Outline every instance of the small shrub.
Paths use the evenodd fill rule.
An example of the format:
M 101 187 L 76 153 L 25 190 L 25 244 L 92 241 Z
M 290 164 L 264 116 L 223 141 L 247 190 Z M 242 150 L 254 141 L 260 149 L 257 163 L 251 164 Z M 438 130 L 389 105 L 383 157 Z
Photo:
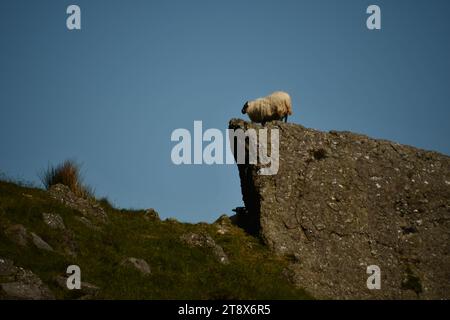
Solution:
M 47 190 L 52 186 L 58 184 L 62 184 L 66 186 L 75 194 L 80 197 L 89 198 L 93 197 L 93 190 L 89 186 L 85 186 L 82 181 L 82 177 L 80 171 L 81 166 L 73 160 L 66 160 L 61 164 L 55 167 L 54 166 L 50 166 L 40 175 L 40 179 L 42 183 Z

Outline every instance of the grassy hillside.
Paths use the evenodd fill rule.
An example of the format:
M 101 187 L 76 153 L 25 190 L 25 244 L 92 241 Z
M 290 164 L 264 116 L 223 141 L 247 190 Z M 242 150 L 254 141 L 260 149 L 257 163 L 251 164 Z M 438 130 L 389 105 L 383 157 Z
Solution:
M 79 298 L 86 294 L 76 290 L 71 291 L 58 284 L 55 277 L 64 276 L 68 265 L 75 264 L 81 266 L 81 280 L 99 287 L 96 293 L 87 298 L 110 299 L 303 299 L 310 297 L 303 290 L 294 288 L 285 277 L 288 262 L 284 258 L 276 257 L 257 239 L 248 235 L 225 219 L 219 224 L 186 224 L 171 220 L 162 221 L 145 211 L 117 210 L 104 201 L 98 203 L 108 215 L 108 222 L 103 223 L 94 217 L 84 217 L 78 210 L 72 209 L 50 195 L 48 191 L 20 186 L 13 183 L 0 181 L 0 259 L 12 260 L 15 266 L 30 270 L 45 283 L 57 299 L 70 299 Z M 229 263 L 221 263 L 210 247 L 190 245 L 182 240 L 183 235 L 191 233 L 209 235 L 228 257 Z M 26 245 L 19 244 L 10 233 L 18 225 L 23 225 L 29 234 L 34 233 L 52 247 L 53 251 L 40 249 L 29 240 Z M 151 273 L 145 274 L 122 263 L 128 257 L 143 259 L 150 265 Z M 52 228 L 44 222 L 43 213 L 57 214 L 63 219 L 65 229 Z M 0 274 L 0 284 L 10 280 Z

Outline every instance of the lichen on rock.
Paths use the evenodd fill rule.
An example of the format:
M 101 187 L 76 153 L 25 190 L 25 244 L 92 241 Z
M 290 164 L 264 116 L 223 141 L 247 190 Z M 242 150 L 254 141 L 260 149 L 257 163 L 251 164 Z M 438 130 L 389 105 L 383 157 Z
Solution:
M 280 130 L 279 153 L 279 170 L 276 175 L 264 176 L 258 174 L 259 165 L 242 164 L 238 166 L 245 209 L 240 209 L 237 222 L 250 232 L 259 236 L 276 254 L 299 257 L 289 266 L 294 272 L 294 280 L 297 285 L 305 288 L 318 298 L 342 298 L 395 299 L 410 298 L 412 291 L 405 285 L 404 270 L 410 265 L 415 269 L 414 282 L 421 282 L 421 291 L 414 287 L 420 298 L 450 299 L 450 199 L 450 157 L 440 154 L 348 132 L 322 132 L 294 124 L 275 121 L 265 124 L 269 131 L 273 128 Z M 366 268 L 370 265 L 379 265 L 382 276 L 382 290 L 368 290 Z M 229 129 L 260 128 L 258 124 L 252 124 L 239 119 L 231 119 Z

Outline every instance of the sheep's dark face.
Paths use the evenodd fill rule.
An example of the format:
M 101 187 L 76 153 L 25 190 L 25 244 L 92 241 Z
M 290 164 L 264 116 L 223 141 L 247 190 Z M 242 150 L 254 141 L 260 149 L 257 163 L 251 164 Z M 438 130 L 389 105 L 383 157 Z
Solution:
M 248 100 L 243 107 L 241 111 L 243 113 L 241 114 L 246 114 L 248 106 Z

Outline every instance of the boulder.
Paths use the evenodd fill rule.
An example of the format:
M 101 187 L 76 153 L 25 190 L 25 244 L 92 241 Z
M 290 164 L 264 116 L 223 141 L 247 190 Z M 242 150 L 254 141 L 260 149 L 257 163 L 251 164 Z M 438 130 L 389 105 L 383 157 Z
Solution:
M 180 240 L 188 245 L 192 247 L 199 247 L 208 248 L 212 250 L 214 255 L 215 255 L 220 263 L 224 264 L 228 264 L 229 262 L 228 256 L 227 256 L 222 247 L 217 244 L 211 236 L 205 233 L 186 233 L 181 236 Z
M 106 223 L 108 220 L 107 214 L 103 208 L 98 202 L 93 199 L 80 197 L 73 193 L 67 186 L 61 184 L 57 184 L 50 187 L 49 192 L 50 196 L 55 199 L 59 201 L 65 205 L 79 212 L 84 216 L 93 218 L 97 220 L 102 223 Z
M 65 227 L 64 222 L 61 216 L 57 214 L 47 213 L 43 213 L 42 215 L 43 217 L 44 223 L 50 227 L 50 228 L 55 229 L 65 230 Z
M 130 267 L 138 271 L 144 275 L 148 275 L 151 274 L 151 270 L 149 265 L 148 264 L 145 260 L 132 257 L 129 257 L 122 261 L 121 265 L 124 266 Z
M 4 258 L 0 258 L 0 299 L 25 300 L 47 300 L 54 299 L 54 295 L 47 286 L 42 281 L 39 277 L 29 270 L 14 266 L 13 261 Z
M 276 121 L 265 124 L 268 130 L 278 129 L 280 134 L 279 149 L 279 169 L 277 175 L 258 175 L 261 164 L 242 164 L 238 166 L 245 209 L 237 213 L 238 223 L 251 233 L 260 237 L 277 254 L 294 258 L 290 267 L 294 275 L 293 279 L 298 286 L 303 287 L 318 298 L 349 299 L 450 299 L 450 202 L 450 157 L 436 152 L 427 151 L 389 141 L 373 139 L 366 136 L 349 132 L 322 132 L 294 124 Z M 381 271 L 381 290 L 369 290 L 367 286 L 367 268 L 371 265 L 378 265 Z M 262 128 L 261 126 L 233 118 L 229 125 L 230 129 Z
M 231 229 L 232 223 L 231 219 L 226 215 L 221 215 L 214 223 L 214 224 L 217 228 L 217 233 L 218 233 L 222 235 L 229 233 L 230 229 Z
M 50 251 L 54 251 L 52 247 L 35 233 L 31 232 L 30 234 L 33 244 L 38 248 L 42 250 Z

